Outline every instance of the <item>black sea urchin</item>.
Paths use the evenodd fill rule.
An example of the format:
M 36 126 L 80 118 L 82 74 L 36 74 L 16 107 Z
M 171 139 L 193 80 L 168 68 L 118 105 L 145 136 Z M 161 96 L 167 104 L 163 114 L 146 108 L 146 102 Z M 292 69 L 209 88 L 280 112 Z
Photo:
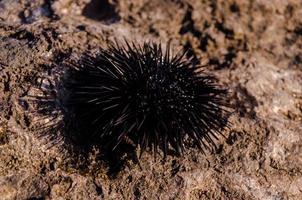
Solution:
M 89 139 L 99 144 L 109 144 L 114 149 L 123 139 L 128 138 L 140 146 L 142 152 L 148 147 L 153 147 L 156 155 L 158 147 L 166 154 L 168 149 L 172 148 L 181 154 L 185 148 L 184 144 L 185 138 L 189 138 L 200 147 L 214 144 L 213 140 L 227 124 L 227 119 L 224 108 L 226 104 L 224 98 L 228 91 L 218 88 L 213 77 L 206 74 L 186 56 L 185 51 L 171 56 L 168 44 L 165 52 L 161 46 L 153 43 L 145 43 L 141 46 L 127 43 L 124 45 L 112 44 L 106 49 L 101 49 L 96 56 L 83 55 L 77 62 L 71 65 L 64 82 L 64 86 L 68 93 L 65 103 L 65 107 L 68 113 L 67 121 L 72 122 L 77 136 L 83 139 Z

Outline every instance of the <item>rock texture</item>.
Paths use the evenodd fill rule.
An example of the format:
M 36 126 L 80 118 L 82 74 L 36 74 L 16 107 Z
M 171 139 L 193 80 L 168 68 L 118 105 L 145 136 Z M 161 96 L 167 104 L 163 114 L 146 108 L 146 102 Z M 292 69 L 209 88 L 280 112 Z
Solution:
M 220 0 L 202 1 L 188 0 L 134 0 L 126 1 L 104 0 L 29 0 L 1 0 L 0 6 L 0 199 L 6 200 L 19 199 L 172 199 L 302 199 L 302 7 L 301 0 L 278 0 L 262 1 Z M 107 159 L 96 148 L 87 155 L 78 155 L 49 139 L 38 137 L 33 128 L 32 103 L 27 97 L 41 87 L 47 90 L 52 82 L 56 81 L 52 72 L 63 70 L 60 64 L 72 55 L 76 56 L 87 49 L 92 51 L 112 40 L 125 38 L 138 42 L 149 40 L 165 43 L 170 40 L 175 51 L 182 48 L 189 49 L 189 53 L 194 56 L 196 61 L 202 63 L 207 62 L 211 64 L 208 71 L 218 77 L 221 82 L 231 89 L 231 103 L 236 111 L 231 117 L 232 126 L 217 143 L 217 149 L 204 155 L 192 147 L 184 157 L 169 156 L 163 163 L 160 158 L 154 159 L 151 153 L 147 153 L 138 161 L 135 152 L 123 152 L 115 159 Z

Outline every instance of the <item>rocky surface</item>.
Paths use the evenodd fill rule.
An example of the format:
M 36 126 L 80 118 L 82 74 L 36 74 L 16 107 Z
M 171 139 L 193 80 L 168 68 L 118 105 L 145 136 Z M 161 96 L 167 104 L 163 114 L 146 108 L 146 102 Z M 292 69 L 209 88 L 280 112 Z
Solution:
M 302 199 L 302 5 L 300 0 L 272 0 L 268 1 L 214 0 L 209 1 L 181 0 L 136 0 L 126 1 L 104 0 L 31 0 L 1 0 L 0 5 L 0 174 L 0 199 L 6 200 L 15 199 L 298 199 Z M 203 154 L 194 148 L 190 148 L 186 155 L 178 158 L 170 154 L 164 163 L 160 158 L 154 159 L 151 153 L 146 153 L 138 160 L 135 152 L 125 152 L 120 154 L 117 160 L 107 160 L 96 148 L 85 156 L 76 156 L 70 151 L 64 150 L 61 144 L 53 144 L 49 139 L 38 137 L 33 128 L 32 103 L 27 97 L 41 87 L 47 90 L 49 82 L 55 81 L 52 71 L 61 70 L 60 63 L 67 59 L 69 55 L 78 55 L 85 50 L 93 51 L 112 40 L 125 38 L 138 42 L 149 40 L 165 43 L 170 40 L 175 51 L 182 48 L 187 49 L 197 62 L 210 64 L 208 71 L 218 77 L 221 83 L 230 88 L 231 94 L 231 103 L 236 111 L 230 118 L 232 126 L 217 143 L 217 149 Z

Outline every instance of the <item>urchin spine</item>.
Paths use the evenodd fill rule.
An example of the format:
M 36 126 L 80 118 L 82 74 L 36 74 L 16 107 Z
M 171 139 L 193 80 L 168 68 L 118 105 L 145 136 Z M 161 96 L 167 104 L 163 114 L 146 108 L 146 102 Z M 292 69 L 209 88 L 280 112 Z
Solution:
M 106 145 L 115 148 L 125 137 L 129 138 L 140 146 L 142 152 L 152 146 L 156 155 L 158 147 L 162 149 L 165 157 L 170 146 L 180 154 L 186 149 L 184 144 L 187 136 L 195 142 L 201 149 L 210 145 L 215 145 L 213 138 L 217 139 L 218 134 L 222 134 L 222 129 L 228 125 L 226 106 L 227 108 L 226 97 L 227 91 L 218 86 L 214 77 L 208 75 L 201 70 L 200 66 L 194 64 L 190 58 L 186 58 L 186 52 L 181 52 L 175 55 L 171 54 L 170 46 L 168 44 L 165 52 L 160 45 L 153 43 L 145 43 L 141 45 L 127 43 L 123 46 L 113 42 L 107 49 L 101 49 L 95 57 L 85 54 L 76 62 L 68 65 L 67 77 L 63 81 L 63 85 L 68 93 L 68 97 L 64 103 L 66 123 L 74 127 L 72 136 L 82 138 L 99 146 Z

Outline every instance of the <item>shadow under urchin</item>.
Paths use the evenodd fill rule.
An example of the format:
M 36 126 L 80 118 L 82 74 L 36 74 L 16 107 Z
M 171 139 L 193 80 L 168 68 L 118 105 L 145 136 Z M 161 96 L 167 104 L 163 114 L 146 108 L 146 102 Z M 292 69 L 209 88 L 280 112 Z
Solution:
M 215 78 L 203 72 L 203 68 L 195 64 L 191 58 L 187 56 L 185 51 L 172 55 L 169 43 L 164 51 L 160 44 L 153 43 L 145 43 L 141 45 L 131 44 L 126 41 L 124 45 L 120 45 L 116 42 L 111 44 L 106 48 L 101 48 L 96 55 L 82 54 L 78 60 L 67 63 L 67 70 L 61 80 L 63 91 L 60 95 L 63 115 L 63 122 L 67 128 L 65 137 L 77 144 L 88 147 L 94 146 L 113 151 L 123 143 L 129 141 L 140 148 L 141 153 L 148 149 L 156 155 L 161 150 L 165 158 L 170 149 L 180 155 L 187 149 L 186 141 L 190 140 L 201 149 L 215 147 L 215 141 L 228 124 L 227 98 L 227 90 L 221 88 L 216 82 Z

